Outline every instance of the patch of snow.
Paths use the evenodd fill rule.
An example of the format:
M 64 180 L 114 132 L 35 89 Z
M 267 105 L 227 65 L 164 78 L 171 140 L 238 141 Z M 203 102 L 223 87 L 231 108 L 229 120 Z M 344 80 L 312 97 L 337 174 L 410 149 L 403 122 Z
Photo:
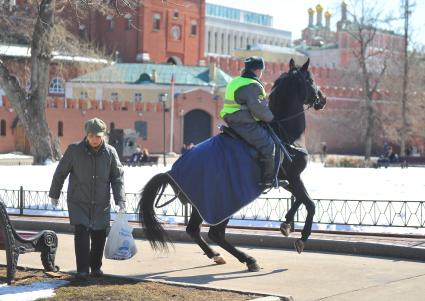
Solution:
M 52 280 L 48 281 L 40 282 L 36 282 L 26 285 L 12 285 L 0 284 L 0 301 L 30 301 L 35 300 L 41 298 L 49 298 L 55 296 L 54 290 L 59 287 L 66 285 L 70 282 L 69 281 L 63 280 Z

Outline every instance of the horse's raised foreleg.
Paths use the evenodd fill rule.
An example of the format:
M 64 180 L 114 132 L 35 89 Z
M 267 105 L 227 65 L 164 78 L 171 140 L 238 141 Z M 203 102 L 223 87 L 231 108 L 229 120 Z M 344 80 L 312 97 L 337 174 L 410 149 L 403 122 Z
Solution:
M 193 208 L 189 221 L 187 226 L 186 231 L 191 238 L 196 242 L 205 253 L 208 258 L 213 259 L 215 263 L 220 264 L 224 264 L 226 263 L 223 257 L 217 252 L 212 249 L 201 236 L 201 231 L 202 219 L 197 210 Z
M 225 230 L 229 221 L 228 219 L 217 225 L 211 226 L 207 236 L 225 250 L 237 258 L 241 262 L 247 264 L 248 271 L 253 272 L 259 271 L 260 268 L 255 259 L 252 257 L 239 250 L 225 240 Z
M 300 177 L 289 178 L 289 186 L 285 188 L 292 193 L 295 198 L 295 203 L 291 207 L 285 216 L 285 221 L 281 225 L 281 230 L 283 234 L 287 236 L 290 228 L 289 225 L 294 221 L 294 217 L 301 204 L 305 205 L 307 212 L 305 223 L 301 233 L 301 240 L 295 242 L 295 246 L 296 250 L 300 253 L 304 250 L 304 244 L 307 240 L 311 234 L 312 225 L 315 212 L 315 206 L 312 200 L 308 194 L 302 181 Z

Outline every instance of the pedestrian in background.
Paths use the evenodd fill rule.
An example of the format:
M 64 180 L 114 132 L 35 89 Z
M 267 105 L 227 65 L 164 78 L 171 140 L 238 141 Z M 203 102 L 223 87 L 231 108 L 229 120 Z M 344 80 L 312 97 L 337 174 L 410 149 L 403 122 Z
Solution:
M 115 203 L 123 213 L 125 209 L 124 183 L 122 166 L 115 148 L 106 143 L 104 137 L 107 129 L 105 124 L 100 118 L 92 118 L 85 123 L 86 137 L 80 142 L 70 145 L 59 163 L 54 174 L 49 194 L 53 206 L 57 206 L 62 187 L 66 178 L 70 174 L 67 193 L 67 202 L 70 222 L 75 228 L 74 236 L 75 252 L 77 268 L 77 278 L 84 280 L 88 278 L 90 268 L 92 277 L 99 277 L 103 275 L 101 268 L 102 264 L 102 259 L 106 238 L 106 231 L 110 223 L 110 188 L 112 187 Z

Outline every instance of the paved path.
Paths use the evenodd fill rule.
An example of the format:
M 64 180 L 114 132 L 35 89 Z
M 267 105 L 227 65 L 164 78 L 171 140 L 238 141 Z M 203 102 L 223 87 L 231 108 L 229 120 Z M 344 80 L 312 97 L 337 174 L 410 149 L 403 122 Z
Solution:
M 329 300 L 333 301 L 364 300 L 378 301 L 397 300 L 410 301 L 425 300 L 425 262 L 359 255 L 349 255 L 312 251 L 307 250 L 301 255 L 290 249 L 270 248 L 261 248 L 261 242 L 266 242 L 274 236 L 283 238 L 275 232 L 261 232 L 268 235 L 239 236 L 239 241 L 244 239 L 258 245 L 254 247 L 240 247 L 246 252 L 255 257 L 262 268 L 259 272 L 248 273 L 245 266 L 225 253 L 227 264 L 218 266 L 212 263 L 194 243 L 176 243 L 174 250 L 167 254 L 154 253 L 144 239 L 137 239 L 138 254 L 130 261 L 120 261 L 104 260 L 104 268 L 105 273 L 159 281 L 167 281 L 211 287 L 238 290 L 284 296 L 293 296 L 295 301 L 310 300 Z M 75 267 L 73 236 L 68 234 L 59 234 L 59 247 L 57 255 L 57 263 L 63 271 L 73 271 Z M 379 237 L 369 238 L 371 242 L 367 245 L 382 250 L 393 245 L 391 241 L 409 248 L 423 248 L 425 244 L 424 239 L 395 239 Z M 20 256 L 19 265 L 41 268 L 39 254 L 25 254 Z M 311 243 L 323 238 L 331 240 L 332 235 L 314 234 Z M 336 235 L 334 240 L 335 246 L 347 241 L 347 237 L 340 237 Z M 171 231 L 185 235 L 180 227 L 172 227 Z M 4 251 L 0 251 L 0 264 L 5 262 Z M 235 235 L 242 230 L 230 230 L 230 235 Z M 356 241 L 362 241 L 362 236 L 356 235 Z M 55 227 L 59 227 L 56 222 Z

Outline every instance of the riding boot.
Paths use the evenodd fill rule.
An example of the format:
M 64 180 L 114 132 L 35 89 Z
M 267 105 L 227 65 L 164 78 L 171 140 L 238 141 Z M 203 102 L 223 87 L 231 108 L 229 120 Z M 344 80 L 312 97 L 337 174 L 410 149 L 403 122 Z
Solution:
M 264 189 L 268 188 L 273 187 L 274 175 L 274 158 L 272 157 L 270 158 L 260 158 L 259 160 L 261 171 L 261 180 L 259 183 L 263 188 Z

